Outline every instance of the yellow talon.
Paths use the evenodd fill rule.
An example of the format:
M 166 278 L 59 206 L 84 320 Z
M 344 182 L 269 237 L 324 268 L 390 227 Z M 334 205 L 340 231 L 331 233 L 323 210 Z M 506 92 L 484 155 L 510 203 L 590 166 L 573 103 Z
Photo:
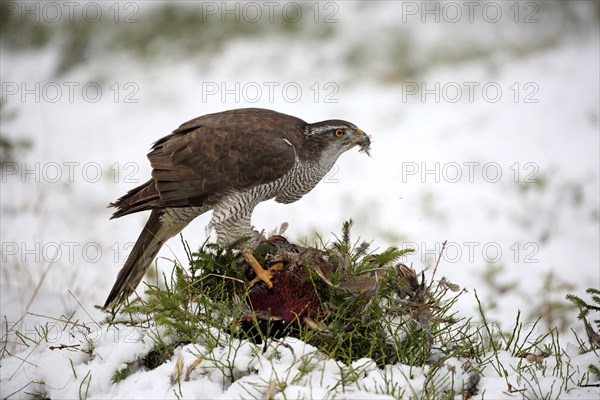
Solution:
M 278 262 L 274 264 L 273 264 L 269 270 L 274 270 L 279 271 L 283 270 L 284 266 L 283 262 Z
M 270 289 L 274 286 L 271 281 L 272 275 L 271 271 L 265 269 L 261 266 L 253 255 L 249 250 L 243 251 L 243 255 L 254 271 L 256 276 L 250 283 L 250 287 L 259 281 L 263 281 Z

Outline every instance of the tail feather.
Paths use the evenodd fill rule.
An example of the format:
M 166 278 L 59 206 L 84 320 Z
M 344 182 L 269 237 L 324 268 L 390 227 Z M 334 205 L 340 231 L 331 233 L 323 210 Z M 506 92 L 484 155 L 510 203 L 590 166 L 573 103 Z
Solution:
M 109 204 L 108 207 L 113 207 L 117 208 L 111 219 L 116 218 L 133 213 L 141 211 L 149 210 L 162 205 L 155 183 L 154 179 L 150 179 L 150 180 L 139 186 L 131 190 L 114 202 Z
M 153 210 L 147 222 L 135 244 L 124 265 L 118 274 L 116 281 L 103 307 L 105 309 L 112 306 L 116 307 L 127 299 L 128 296 L 132 294 L 143 278 L 147 270 L 165 242 L 173 236 L 180 232 L 192 219 L 183 219 L 171 220 L 166 223 L 161 218 L 162 210 Z

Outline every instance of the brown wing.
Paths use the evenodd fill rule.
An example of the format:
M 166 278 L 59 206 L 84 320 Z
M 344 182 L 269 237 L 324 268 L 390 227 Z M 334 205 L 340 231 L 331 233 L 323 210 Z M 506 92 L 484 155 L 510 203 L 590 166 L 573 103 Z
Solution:
M 242 190 L 278 179 L 290 169 L 295 161 L 295 149 L 289 144 L 298 141 L 297 134 L 303 132 L 305 122 L 297 118 L 261 109 L 241 109 L 199 117 L 185 123 L 171 134 L 157 141 L 148 156 L 153 168 L 151 180 L 129 192 L 112 205 L 119 208 L 113 218 L 139 211 L 164 207 L 177 207 L 198 206 L 212 203 L 231 190 Z

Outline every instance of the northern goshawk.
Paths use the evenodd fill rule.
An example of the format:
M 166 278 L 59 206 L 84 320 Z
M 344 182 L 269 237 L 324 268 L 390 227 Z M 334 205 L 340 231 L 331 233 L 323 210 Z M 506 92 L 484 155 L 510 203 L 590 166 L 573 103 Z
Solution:
M 228 245 L 243 237 L 252 235 L 251 214 L 258 203 L 272 198 L 281 203 L 293 203 L 311 190 L 328 172 L 342 153 L 356 146 L 368 154 L 371 140 L 364 132 L 351 123 L 341 120 L 329 120 L 309 124 L 298 118 L 266 109 L 246 108 L 205 115 L 188 121 L 171 133 L 154 143 L 148 157 L 153 168 L 152 178 L 109 205 L 117 208 L 111 219 L 141 211 L 152 210 L 149 218 L 118 276 L 103 308 L 117 306 L 134 291 L 164 243 L 178 233 L 196 217 L 210 210 L 214 211 L 209 226 L 216 230 L 218 245 Z

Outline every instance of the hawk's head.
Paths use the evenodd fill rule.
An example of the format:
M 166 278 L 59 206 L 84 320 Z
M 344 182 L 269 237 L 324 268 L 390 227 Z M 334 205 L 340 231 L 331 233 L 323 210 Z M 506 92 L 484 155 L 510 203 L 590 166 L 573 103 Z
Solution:
M 325 152 L 331 156 L 337 157 L 346 151 L 356 146 L 359 146 L 359 150 L 369 155 L 370 145 L 371 144 L 369 136 L 353 124 L 343 120 L 328 120 L 320 122 L 308 124 L 305 131 L 305 135 L 310 147 L 316 147 L 320 149 L 322 153 Z

